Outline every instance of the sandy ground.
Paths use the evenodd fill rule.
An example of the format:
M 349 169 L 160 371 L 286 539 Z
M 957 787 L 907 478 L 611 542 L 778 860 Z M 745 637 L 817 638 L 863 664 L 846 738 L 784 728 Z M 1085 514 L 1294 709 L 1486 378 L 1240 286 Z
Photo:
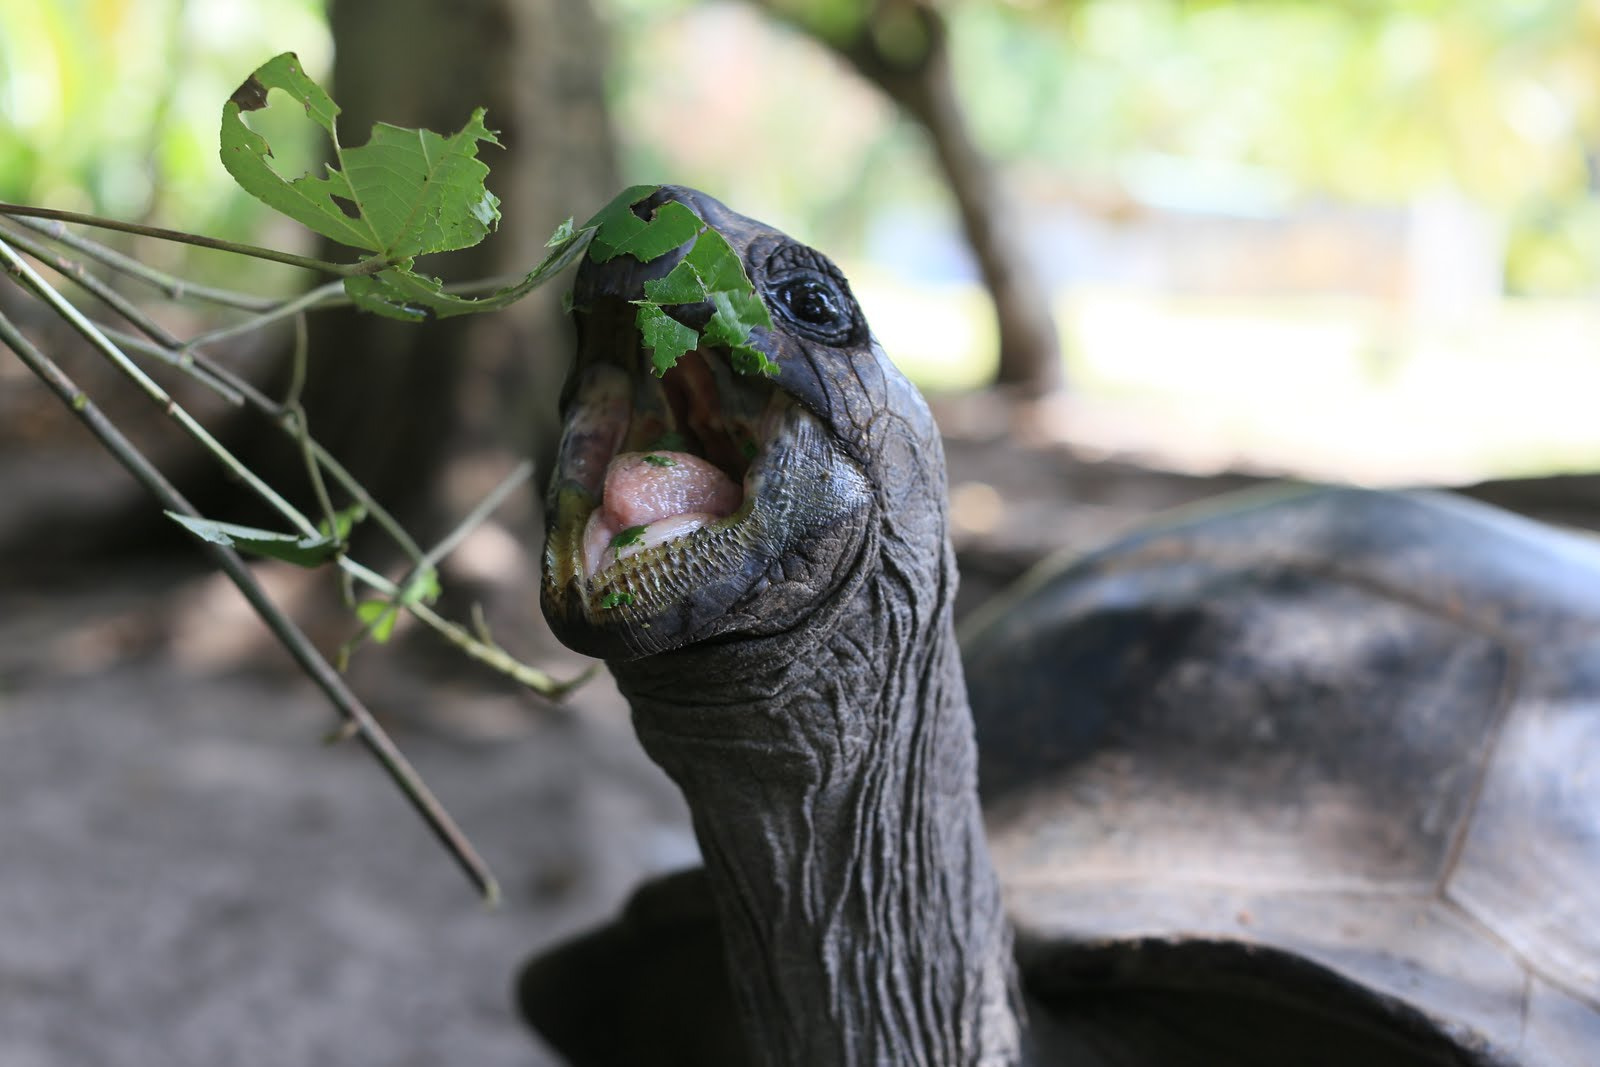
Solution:
M 602 678 L 558 710 L 486 683 L 453 654 L 416 639 L 360 657 L 352 680 L 500 877 L 505 903 L 488 911 L 369 757 L 354 745 L 325 746 L 334 713 L 271 645 L 221 580 L 115 562 L 101 577 L 30 573 L 27 558 L 0 566 L 0 1067 L 435 1067 L 536 1067 L 557 1062 L 515 1019 L 508 990 L 519 962 L 533 951 L 609 917 L 641 879 L 696 862 L 696 851 L 677 791 L 640 753 L 615 690 Z M 949 440 L 953 528 L 963 560 L 962 610 L 977 605 L 1046 552 L 1088 550 L 1143 522 L 1152 512 L 1253 485 L 1254 475 L 1189 475 L 1005 443 L 1030 433 L 980 405 L 940 408 L 946 428 L 970 427 Z M 124 477 L 99 461 L 88 478 L 17 452 L 0 463 L 0 535 L 47 511 L 35 502 L 62 496 L 78 511 Z M 1497 488 L 1488 498 L 1590 526 L 1600 511 L 1600 481 L 1589 478 Z M 497 592 L 518 607 L 501 638 L 559 674 L 578 668 L 533 617 L 531 577 Z
M 524 1031 L 511 1010 L 509 987 L 516 966 L 530 951 L 608 916 L 641 877 L 694 862 L 695 850 L 677 793 L 636 749 L 616 692 L 604 681 L 585 689 L 563 713 L 503 693 L 433 685 L 412 690 L 399 678 L 373 706 L 497 872 L 506 901 L 488 911 L 367 755 L 353 745 L 325 746 L 332 713 L 308 684 L 272 667 L 200 669 L 162 651 L 117 654 L 107 634 L 171 605 L 171 593 L 148 581 L 145 588 L 46 596 L 0 592 L 0 1058 L 5 1067 L 278 1067 L 282 1065 L 543 1065 L 557 1062 Z

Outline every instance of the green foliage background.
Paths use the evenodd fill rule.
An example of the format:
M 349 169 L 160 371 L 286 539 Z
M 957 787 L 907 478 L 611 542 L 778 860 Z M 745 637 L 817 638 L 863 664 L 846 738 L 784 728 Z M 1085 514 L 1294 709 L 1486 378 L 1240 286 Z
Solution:
M 1371 208 L 1391 236 L 1408 224 L 1407 209 L 1435 197 L 1473 205 L 1493 230 L 1483 262 L 1502 261 L 1507 299 L 1418 313 L 1398 283 L 1377 280 L 1358 293 L 1058 291 L 1056 311 L 1078 397 L 1149 402 L 1152 427 L 1204 414 L 1189 436 L 1283 457 L 1316 412 L 1325 462 L 1282 461 L 1321 476 L 1347 476 L 1348 424 L 1386 422 L 1395 436 L 1369 440 L 1370 477 L 1389 456 L 1452 454 L 1426 472 L 1593 468 L 1600 448 L 1584 399 L 1600 381 L 1592 343 L 1600 283 L 1600 4 L 1593 0 L 931 0 L 949 21 L 956 84 L 978 141 L 1001 165 L 1021 204 L 1091 213 L 1106 228 L 1169 223 L 1176 214 L 1144 197 L 1150 184 L 1177 191 L 1196 214 L 1295 220 L 1333 205 L 1344 220 Z M 920 289 L 873 260 L 872 227 L 890 219 L 904 232 L 955 234 L 951 207 L 920 131 L 818 42 L 859 33 L 868 0 L 591 0 L 610 25 L 610 103 L 627 181 L 693 184 L 838 256 L 868 303 L 875 330 L 919 383 L 939 389 L 984 382 L 993 321 L 971 284 Z M 332 56 L 321 0 L 0 0 L 0 199 L 95 212 L 307 252 L 312 235 L 243 195 L 217 162 L 217 108 L 247 72 L 277 51 L 297 51 L 311 77 L 325 80 Z M 151 264 L 261 291 L 302 285 L 299 273 L 156 242 L 126 241 Z M 299 174 L 316 162 L 322 142 L 295 109 L 272 107 L 249 120 L 271 143 L 279 173 Z M 1402 240 L 1356 246 L 1356 271 L 1404 275 Z M 361 281 L 391 305 L 441 302 L 422 282 Z M 1273 263 L 1251 260 L 1252 278 L 1273 277 Z
M 1600 285 L 1600 228 L 1595 157 L 1600 151 L 1600 6 L 1585 0 L 1072 0 L 952 1 L 947 4 L 960 88 L 983 144 L 1009 166 L 1115 180 L 1151 156 L 1255 168 L 1300 196 L 1395 203 L 1422 189 L 1447 185 L 1491 206 L 1511 223 L 1509 278 L 1514 291 L 1571 293 Z M 325 76 L 331 49 L 319 0 L 55 0 L 45 3 L 0 3 L 0 198 L 177 225 L 240 240 L 256 235 L 266 216 L 226 181 L 215 162 L 215 102 L 268 54 L 297 50 L 314 79 Z M 867 94 L 825 75 L 832 61 L 795 44 L 796 61 L 819 77 L 765 78 L 744 68 L 737 42 L 710 40 L 680 16 L 705 0 L 600 0 L 618 52 L 611 76 L 631 173 L 642 178 L 668 174 L 778 206 L 779 219 L 833 242 L 852 240 L 861 220 L 888 203 L 936 203 L 941 193 L 920 158 L 918 140 Z M 760 166 L 750 165 L 750 141 L 678 115 L 674 107 L 699 107 L 695 78 L 716 79 L 743 102 L 734 111 L 762 134 Z M 771 3 L 820 35 L 846 36 L 859 26 L 865 0 Z M 311 149 L 303 129 L 268 138 L 289 170 Z M 827 146 L 818 146 L 814 116 L 822 110 L 838 117 Z
M 332 49 L 321 0 L 0 0 L 0 199 L 89 212 L 291 249 L 309 247 L 309 235 L 248 198 L 223 171 L 217 157 L 218 108 L 248 72 L 277 51 L 297 50 L 313 78 L 326 77 Z M 283 135 L 270 135 L 285 167 L 305 168 L 315 143 L 302 122 L 282 122 Z M 192 253 L 178 246 L 153 243 L 139 251 L 177 269 Z M 252 272 L 259 288 L 261 266 L 214 254 L 205 260 L 209 270 Z M 284 284 L 301 281 L 285 271 Z

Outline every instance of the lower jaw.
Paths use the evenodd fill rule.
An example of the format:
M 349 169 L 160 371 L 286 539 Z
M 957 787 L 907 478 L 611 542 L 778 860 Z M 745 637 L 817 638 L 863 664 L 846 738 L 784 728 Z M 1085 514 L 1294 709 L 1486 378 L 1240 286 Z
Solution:
M 594 581 L 582 567 L 581 519 L 574 523 L 565 536 L 553 536 L 547 548 L 542 597 L 544 611 L 559 639 L 581 653 L 608 659 L 627 659 L 662 651 L 712 626 L 770 564 L 770 553 L 763 551 L 763 509 L 749 504 L 738 514 L 612 564 Z

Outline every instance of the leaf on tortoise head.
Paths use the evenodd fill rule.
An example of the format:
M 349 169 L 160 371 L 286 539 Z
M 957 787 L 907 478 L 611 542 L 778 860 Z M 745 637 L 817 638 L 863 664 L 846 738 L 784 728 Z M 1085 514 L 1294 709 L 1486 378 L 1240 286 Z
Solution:
M 697 331 L 671 318 L 660 305 L 642 301 L 636 320 L 644 344 L 651 352 L 652 363 L 657 376 L 664 375 L 684 353 L 697 346 L 699 339 Z
M 633 206 L 655 192 L 660 186 L 642 185 L 627 188 L 585 223 L 585 229 L 593 228 L 594 234 L 589 256 L 597 262 L 605 262 L 619 255 L 628 254 L 641 262 L 654 260 L 694 238 L 705 224 L 686 206 L 673 200 L 660 205 L 648 220 L 634 214 Z
M 334 120 L 341 109 L 303 70 L 294 53 L 283 53 L 259 67 L 223 106 L 220 158 L 238 184 L 262 201 L 332 240 L 403 262 L 421 254 L 477 245 L 499 222 L 498 199 L 483 186 L 488 167 L 476 158 L 479 143 L 500 144 L 483 123 L 484 110 L 476 110 L 461 131 L 450 136 L 378 123 L 366 145 L 347 149 L 340 144 Z M 243 113 L 265 107 L 273 89 L 288 93 L 332 141 L 335 163 L 327 166 L 325 176 L 305 175 L 286 180 L 270 166 L 271 146 L 244 122 Z
M 652 349 L 652 358 L 657 374 L 664 374 L 683 353 L 700 342 L 729 348 L 734 369 L 742 373 L 777 374 L 778 366 L 750 342 L 753 330 L 772 328 L 770 313 L 752 285 L 736 252 L 721 234 L 707 227 L 698 237 L 687 255 L 662 278 L 645 282 L 646 300 L 640 301 L 637 322 L 646 345 Z M 676 324 L 663 309 L 664 305 L 693 304 L 709 302 L 714 310 L 701 335 L 691 340 L 660 325 L 662 320 Z M 652 337 L 667 341 L 664 348 Z M 680 327 L 692 336 L 695 331 Z

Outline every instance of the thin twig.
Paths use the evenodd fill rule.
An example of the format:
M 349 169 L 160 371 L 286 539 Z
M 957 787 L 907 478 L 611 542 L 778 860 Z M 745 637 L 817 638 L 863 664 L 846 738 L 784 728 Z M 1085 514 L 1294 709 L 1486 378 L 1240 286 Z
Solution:
M 18 225 L 27 227 L 112 269 L 141 279 L 175 300 L 194 299 L 247 311 L 268 310 L 280 301 L 273 298 L 202 285 L 152 267 L 100 243 L 72 232 L 60 221 L 19 217 L 13 217 L 11 221 Z
M 275 606 L 238 553 L 224 546 L 203 542 L 201 547 L 209 552 L 298 664 L 354 728 L 359 737 L 486 900 L 494 904 L 499 898 L 499 888 L 493 874 L 451 817 L 367 709 L 319 653 L 302 631 Z M 4 342 L 78 417 L 123 466 L 170 511 L 199 519 L 197 511 L 102 413 L 76 384 L 17 330 L 7 317 L 0 313 L 0 341 Z
M 25 287 L 43 300 L 77 331 L 99 350 L 186 431 L 307 537 L 319 536 L 315 525 L 220 443 L 163 389 L 114 344 L 87 318 L 43 280 L 4 240 L 0 240 L 0 261 Z
M 312 451 L 319 465 L 352 500 L 366 511 L 368 515 L 401 549 L 410 562 L 422 559 L 423 550 L 387 508 L 377 501 L 355 477 L 323 445 L 309 438 Z M 265 415 L 292 438 L 295 432 L 293 412 L 264 394 L 248 381 L 230 370 L 207 359 L 197 352 L 188 353 L 195 366 L 215 376 L 242 396 L 246 404 Z M 174 353 L 128 333 L 98 324 L 105 334 L 124 347 L 153 356 L 186 370 L 186 364 Z
M 190 339 L 184 347 L 191 348 L 212 343 L 258 329 L 277 321 L 299 315 L 308 310 L 341 302 L 343 290 L 341 281 L 333 281 L 309 290 L 238 323 L 215 329 Z
M 565 682 L 557 680 L 547 673 L 523 663 L 498 644 L 481 640 L 463 627 L 441 616 L 421 601 L 403 602 L 404 587 L 348 557 L 340 557 L 337 564 L 368 586 L 380 593 L 399 602 L 420 621 L 473 658 L 512 678 L 521 684 L 551 699 L 558 699 L 593 675 L 598 665 Z
M 151 357 L 190 375 L 236 406 L 249 406 L 274 419 L 280 418 L 282 414 L 277 404 L 258 390 L 251 382 L 224 365 L 218 364 L 196 351 L 185 351 L 180 348 L 170 348 L 97 320 L 93 320 L 95 325 L 105 336 L 123 349 Z
M 532 478 L 534 468 L 531 461 L 524 460 L 472 509 L 454 529 L 430 549 L 417 564 L 416 570 L 437 565 L 459 546 L 466 536 L 498 508 L 511 493 Z
M 283 406 L 288 410 L 280 424 L 297 443 L 310 485 L 330 536 L 340 537 L 336 513 L 317 458 L 317 445 L 310 433 L 308 417 L 300 398 L 307 378 L 308 354 L 308 328 L 303 313 L 294 318 L 294 339 L 291 351 L 291 383 Z M 345 572 L 339 571 L 341 598 L 347 607 L 354 605 L 353 583 Z M 341 544 L 339 551 L 343 553 L 349 546 Z
M 209 368 L 200 365 L 192 354 L 181 351 L 182 342 L 148 316 L 129 300 L 87 271 L 82 264 L 59 255 L 51 250 L 47 244 L 7 228 L 0 227 L 5 240 L 74 282 L 139 329 L 156 344 L 148 347 L 162 360 L 191 374 L 236 406 L 242 404 L 244 398 L 232 384 L 215 375 Z
M 184 232 L 76 212 L 0 202 L 0 215 L 41 218 L 80 224 L 243 255 L 344 277 L 373 274 L 391 265 L 382 254 L 345 265 L 272 249 Z

